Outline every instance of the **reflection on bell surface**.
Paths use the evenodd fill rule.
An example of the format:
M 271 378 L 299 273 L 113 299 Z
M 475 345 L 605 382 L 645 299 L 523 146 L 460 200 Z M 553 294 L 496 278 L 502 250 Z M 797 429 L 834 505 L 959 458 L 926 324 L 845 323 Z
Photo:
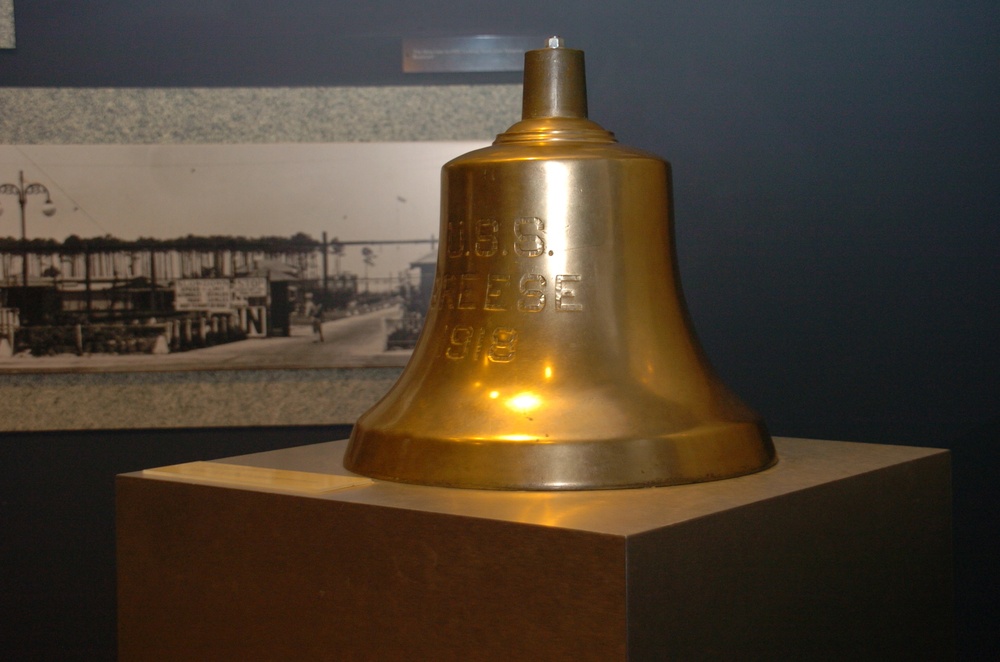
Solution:
M 433 297 L 425 326 L 410 362 L 391 391 L 357 421 L 345 458 L 346 468 L 374 478 L 411 483 L 470 488 L 544 490 L 621 488 L 676 484 L 728 478 L 768 468 L 777 458 L 764 422 L 725 387 L 711 371 L 691 328 L 680 287 L 674 249 L 669 164 L 654 155 L 617 144 L 614 135 L 588 119 L 582 51 L 568 49 L 554 36 L 545 47 L 525 55 L 523 119 L 498 136 L 492 146 L 463 155 L 442 169 L 442 236 Z

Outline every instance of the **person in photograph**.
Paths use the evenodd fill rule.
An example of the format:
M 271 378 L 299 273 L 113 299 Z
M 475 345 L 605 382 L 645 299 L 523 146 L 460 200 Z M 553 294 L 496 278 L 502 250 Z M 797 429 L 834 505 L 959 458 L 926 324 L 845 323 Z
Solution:
M 317 337 L 318 342 L 324 342 L 323 327 L 322 329 L 323 319 L 323 307 L 321 303 L 317 304 L 314 300 L 312 294 L 306 294 L 305 314 L 311 318 L 313 335 Z

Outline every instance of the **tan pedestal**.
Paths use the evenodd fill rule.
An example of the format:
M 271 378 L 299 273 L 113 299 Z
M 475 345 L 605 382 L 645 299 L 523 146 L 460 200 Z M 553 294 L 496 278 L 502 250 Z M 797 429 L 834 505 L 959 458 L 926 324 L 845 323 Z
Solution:
M 776 438 L 780 463 L 766 472 L 720 482 L 640 490 L 552 493 L 470 491 L 376 482 L 326 493 L 322 483 L 277 482 L 278 487 L 259 487 L 232 473 L 159 477 L 135 472 L 118 478 L 118 541 L 120 660 L 138 660 L 468 660 L 939 659 L 952 651 L 950 466 L 946 450 Z M 346 442 L 340 441 L 226 459 L 218 463 L 347 476 L 340 463 Z

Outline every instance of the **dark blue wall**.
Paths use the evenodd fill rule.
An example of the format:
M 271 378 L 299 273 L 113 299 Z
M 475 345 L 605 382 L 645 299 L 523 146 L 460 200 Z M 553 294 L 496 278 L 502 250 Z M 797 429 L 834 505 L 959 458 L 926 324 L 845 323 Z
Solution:
M 515 74 L 403 75 L 399 48 L 402 37 L 486 34 L 559 34 L 587 53 L 591 116 L 627 143 L 659 153 L 674 164 L 679 257 L 685 291 L 700 338 L 725 381 L 766 417 L 774 434 L 943 447 L 954 449 L 960 635 L 969 655 L 1000 645 L 995 628 L 1000 581 L 989 552 L 997 535 L 1000 350 L 1000 3 L 968 0 L 958 3 L 920 0 L 807 3 L 776 0 L 676 2 L 462 1 L 199 0 L 71 2 L 67 0 L 16 0 L 17 51 L 0 51 L 0 86 L 263 86 L 400 85 L 519 82 Z

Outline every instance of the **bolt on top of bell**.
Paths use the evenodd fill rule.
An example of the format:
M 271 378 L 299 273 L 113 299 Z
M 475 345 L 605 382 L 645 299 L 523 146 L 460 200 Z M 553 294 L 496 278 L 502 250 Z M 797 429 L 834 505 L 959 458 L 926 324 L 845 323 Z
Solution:
M 566 48 L 562 38 L 554 36 L 548 39 L 546 48 L 530 51 L 525 54 L 525 60 L 522 105 L 522 120 L 497 137 L 497 142 L 525 141 L 533 139 L 615 142 L 613 134 L 588 119 L 588 111 L 584 56 L 583 51 Z
M 357 421 L 345 458 L 346 468 L 379 479 L 453 487 L 537 490 L 596 489 L 665 485 L 727 478 L 761 470 L 777 460 L 763 421 L 724 386 L 712 371 L 694 335 L 683 301 L 675 259 L 669 165 L 657 156 L 618 144 L 610 132 L 588 119 L 583 54 L 552 37 L 545 48 L 526 53 L 522 119 L 498 137 L 492 146 L 457 157 L 442 168 L 441 237 L 433 295 L 424 330 L 408 365 L 392 390 Z

